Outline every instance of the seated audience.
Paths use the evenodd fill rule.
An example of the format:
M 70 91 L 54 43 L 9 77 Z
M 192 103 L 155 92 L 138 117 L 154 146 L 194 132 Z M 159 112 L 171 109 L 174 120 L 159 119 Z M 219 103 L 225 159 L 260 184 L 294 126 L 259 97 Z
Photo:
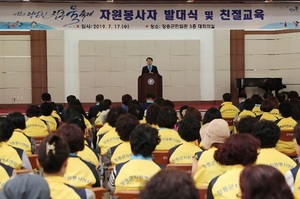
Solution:
M 266 98 L 271 102 L 273 109 L 269 112 L 275 116 L 279 119 L 283 118 L 282 117 L 278 108 L 279 106 L 279 102 L 277 98 L 273 96 L 269 96 L 271 97 Z
M 256 165 L 254 166 L 250 166 L 245 168 L 241 173 L 239 182 L 241 190 L 241 198 L 244 199 L 294 199 L 293 195 L 286 182 L 283 175 L 276 169 L 270 166 L 264 165 Z
M 181 120 L 184 116 L 185 115 L 187 108 L 190 106 L 186 105 L 184 105 L 180 107 L 179 112 L 179 117 L 180 115 L 179 120 Z
M 134 116 L 139 120 L 140 124 L 145 124 L 146 122 L 146 120 L 144 120 L 144 110 L 140 104 L 130 104 L 128 109 L 128 113 Z
M 111 104 L 112 104 L 111 100 L 107 99 L 105 99 L 102 103 L 102 111 L 98 113 L 95 120 L 94 125 L 106 125 L 107 123 L 106 121 L 107 115 L 110 109 Z
M 56 121 L 56 119 L 51 115 L 52 113 L 52 109 L 53 111 L 51 104 L 46 102 L 45 102 L 43 103 L 42 103 L 40 107 L 41 109 L 41 116 L 39 118 L 46 123 L 49 127 L 51 131 L 52 132 L 57 130 L 58 125 L 58 121 Z
M 4 185 L 3 189 L 0 193 L 0 198 L 3 199 L 50 199 L 50 191 L 47 183 L 41 176 L 33 174 L 21 174 L 23 175 L 18 175 L 10 180 Z
M 243 111 L 241 111 L 238 115 L 237 121 L 239 122 L 243 117 L 248 117 L 248 116 L 252 117 L 256 117 L 255 113 L 252 112 L 253 109 L 255 105 L 255 102 L 250 98 L 248 99 L 246 99 L 243 104 Z
M 214 158 L 214 154 L 217 149 L 222 146 L 225 141 L 230 135 L 228 125 L 226 121 L 222 119 L 215 119 L 208 123 L 207 122 L 206 130 L 202 131 L 203 135 L 202 140 L 202 145 L 205 150 L 200 152 L 196 153 L 194 157 L 192 169 L 192 175 L 197 186 L 207 186 L 212 179 L 217 176 L 222 174 L 230 168 L 229 166 L 222 165 L 216 162 Z
M 171 169 L 162 170 L 155 174 L 141 191 L 140 195 L 140 199 L 199 199 L 199 193 L 195 186 L 193 181 L 191 177 L 183 171 Z
M 237 124 L 236 128 L 238 133 L 247 133 L 252 134 L 252 132 L 255 126 L 258 122 L 258 120 L 254 117 L 250 116 L 246 116 L 246 117 L 241 118 L 239 122 Z
M 127 113 L 128 109 L 128 105 L 131 100 L 132 100 L 132 96 L 130 94 L 126 94 L 122 96 L 122 104 L 121 106 Z
M 151 104 L 147 109 L 145 118 L 147 123 L 148 124 L 152 126 L 154 128 L 155 128 L 159 129 L 158 122 L 158 115 L 161 108 L 161 106 L 155 103 L 153 104 Z
M 297 91 L 290 91 L 288 94 L 288 100 L 294 99 L 298 99 L 299 97 L 299 95 Z
M 240 111 L 241 113 L 244 109 L 244 103 L 247 98 L 247 94 L 243 92 L 242 91 L 239 95 L 238 93 L 238 100 L 239 104 L 236 105 L 238 106 L 236 106 Z
M 159 133 L 160 139 L 161 137 L 161 142 L 157 145 L 156 150 L 168 150 L 183 142 L 179 135 L 177 131 L 174 130 L 175 125 L 177 120 L 177 115 L 175 110 L 171 107 L 164 107 L 160 109 L 158 116 Z
M 293 119 L 297 121 L 298 123 L 300 120 L 300 100 L 298 99 L 292 99 L 290 100 L 289 100 L 293 107 L 292 111 L 292 115 Z
M 67 183 L 75 187 L 79 188 L 83 188 L 100 187 L 100 182 L 99 175 L 94 165 L 81 159 L 77 154 L 78 151 L 82 151 L 84 148 L 84 136 L 81 129 L 77 125 L 73 124 L 63 124 L 56 133 L 61 136 L 65 139 L 69 146 L 70 152 L 69 156 L 68 163 L 64 177 Z
M 262 114 L 262 112 L 260 108 L 261 104 L 263 100 L 263 98 L 258 94 L 253 94 L 251 98 L 255 103 L 255 105 L 253 109 L 252 110 L 253 114 L 254 112 L 256 116 L 258 116 Z
M 110 162 L 112 166 L 116 165 L 117 164 L 125 162 L 129 160 L 132 154 L 129 140 L 131 133 L 139 123 L 138 119 L 132 115 L 128 114 L 124 115 L 121 115 L 118 119 L 116 123 L 116 131 L 122 141 L 121 143 L 109 149 L 108 155 L 110 158 Z
M 140 124 L 135 129 L 130 136 L 130 141 L 131 149 L 133 154 L 130 160 L 126 162 L 115 165 L 110 177 L 109 181 L 108 188 L 111 192 L 117 192 L 123 190 L 140 190 L 153 175 L 160 171 L 160 167 L 152 160 L 152 153 L 155 149 L 156 145 L 160 142 L 160 140 L 157 129 L 155 129 L 146 125 Z
M 112 127 L 110 130 L 105 133 L 98 135 L 98 146 L 100 150 L 101 155 L 106 155 L 108 151 L 108 149 L 121 143 L 120 137 L 119 136 L 116 131 L 116 124 L 117 120 L 121 115 L 126 114 L 126 111 L 121 107 L 115 107 L 110 110 L 107 116 L 107 120 L 108 124 Z
M 226 199 L 233 199 L 237 197 L 240 192 L 239 182 L 240 174 L 244 168 L 244 167 L 249 166 L 255 163 L 257 156 L 257 152 L 259 145 L 259 141 L 251 135 L 247 134 L 234 134 L 227 139 L 224 145 L 215 151 L 214 157 L 216 161 L 223 165 L 230 165 L 232 168 L 219 176 L 214 178 L 209 184 L 207 191 L 207 199 L 219 198 Z
M 287 171 L 295 167 L 296 163 L 290 158 L 284 154 L 275 149 L 276 143 L 278 142 L 280 135 L 280 130 L 279 128 L 274 122 L 265 120 L 260 120 L 256 125 L 252 133 L 252 135 L 261 141 L 261 147 L 259 151 L 259 154 L 257 158 L 256 164 L 263 164 L 275 167 L 276 168 L 284 175 L 285 175 Z
M 16 174 L 15 170 L 11 167 L 4 164 L 0 163 L 0 191 L 1 191 L 4 185 L 10 178 L 15 176 Z
M 230 93 L 226 93 L 222 95 L 223 99 L 223 104 L 222 102 L 220 109 L 219 107 L 221 114 L 222 118 L 233 118 L 239 113 L 239 109 L 234 105 L 233 104 L 231 100 L 233 100 L 230 98 L 232 98 Z
M 95 101 L 96 101 L 96 105 L 90 107 L 88 113 L 88 118 L 90 121 L 93 117 L 95 119 L 97 115 L 97 114 L 103 110 L 103 106 L 102 103 L 104 99 L 104 96 L 102 94 L 98 94 L 97 96 L 96 94 Z
M 185 116 L 179 123 L 178 132 L 180 136 L 182 139 L 182 143 L 174 147 L 169 150 L 169 162 L 174 164 L 175 163 L 192 163 L 194 155 L 199 152 L 202 151 L 195 143 L 195 142 L 199 137 L 200 123 L 198 119 L 192 116 L 189 116 L 185 115 Z
M 43 172 L 43 175 L 49 186 L 50 190 L 51 199 L 59 199 L 70 198 L 74 199 L 87 198 L 91 199 L 95 198 L 93 191 L 86 189 L 79 189 L 67 184 L 65 178 L 64 180 L 64 175 L 69 162 L 68 161 L 70 151 L 69 150 L 68 144 L 63 138 L 55 134 L 51 134 L 45 138 L 40 146 L 38 156 L 38 164 L 40 168 Z
M 272 121 L 274 122 L 278 120 L 278 119 L 279 118 L 274 115 L 269 112 L 271 112 L 273 108 L 272 103 L 268 100 L 263 100 L 261 104 L 260 109 L 262 112 L 262 114 L 258 116 L 257 115 L 257 119 L 261 120 L 265 120 Z
M 0 163 L 7 165 L 15 169 L 25 169 L 32 170 L 32 168 L 28 158 L 25 152 L 21 149 L 13 147 L 8 144 L 8 141 L 11 137 L 13 133 L 14 129 L 14 127 L 12 121 L 11 121 L 6 118 L 0 117 Z
M 292 117 L 292 106 L 290 102 L 289 101 L 283 102 L 279 105 L 279 111 L 283 118 L 278 121 L 277 120 L 277 125 L 280 129 L 282 131 L 291 131 L 291 134 L 294 128 L 297 123 Z M 279 139 L 276 145 L 276 149 L 281 152 L 284 153 L 295 153 L 295 146 L 293 141 L 287 141 L 281 140 Z
M 147 94 L 146 97 L 146 101 L 142 106 L 144 111 L 147 110 L 147 109 L 150 105 L 154 103 L 155 97 L 155 95 L 151 94 Z
M 36 153 L 36 149 L 35 142 L 32 138 L 24 134 L 23 130 L 26 128 L 26 124 L 24 115 L 22 113 L 18 112 L 12 112 L 7 115 L 7 119 L 8 119 L 13 122 L 14 127 L 14 131 L 12 135 L 8 141 L 8 144 L 11 146 L 22 149 L 27 155 L 30 155 Z
M 26 115 L 29 119 L 26 122 L 26 128 L 24 129 L 24 133 L 28 136 L 32 137 L 36 137 L 47 136 L 50 132 L 51 134 L 50 126 L 48 129 L 47 123 L 39 118 L 41 115 L 41 111 L 39 106 L 37 105 L 29 105 L 26 111 Z
M 299 159 L 300 153 L 300 123 L 297 123 L 297 124 L 294 129 L 294 142 L 296 150 L 298 156 L 297 160 L 298 164 L 293 168 L 286 173 L 285 175 L 286 181 L 291 190 L 294 194 L 295 198 L 297 198 L 298 199 L 300 195 L 300 177 L 299 179 L 300 173 L 299 171 L 300 167 L 300 163 Z

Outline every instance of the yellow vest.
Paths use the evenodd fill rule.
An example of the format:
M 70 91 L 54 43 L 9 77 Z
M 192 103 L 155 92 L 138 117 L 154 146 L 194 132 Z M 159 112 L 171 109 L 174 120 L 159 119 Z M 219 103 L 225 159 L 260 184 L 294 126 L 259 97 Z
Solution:
M 0 190 L 2 189 L 4 185 L 9 179 L 13 174 L 14 169 L 13 168 L 1 163 L 0 164 Z
M 40 119 L 36 117 L 31 117 L 33 118 L 29 118 L 26 122 L 26 129 L 23 130 L 23 131 L 27 136 L 34 137 L 47 136 L 49 133 L 46 124 Z
M 56 131 L 57 129 L 57 123 L 53 116 L 40 116 L 39 118 L 47 122 L 49 126 L 51 131 Z
M 196 144 L 195 146 L 195 142 L 189 142 L 183 141 L 183 143 L 171 149 L 170 150 L 170 155 L 169 162 L 173 164 L 176 163 L 193 163 L 193 158 L 195 154 L 201 151 L 202 151 Z
M 182 143 L 183 140 L 182 140 L 177 131 L 176 131 L 172 129 L 165 128 L 161 128 L 159 131 L 159 135 L 161 139 L 161 142 L 157 145 L 155 150 L 168 150 Z
M 279 140 L 278 141 L 276 145 L 276 149 L 281 152 L 286 153 L 292 153 L 296 151 L 295 146 L 293 141 L 288 142 Z M 292 132 L 294 128 L 297 123 L 292 117 L 287 117 L 289 118 L 284 118 L 280 120 L 277 124 L 281 131 L 282 130 L 292 130 Z
M 239 113 L 237 121 L 240 121 L 241 118 L 250 116 L 251 117 L 256 117 L 256 115 L 251 111 L 247 110 L 243 110 L 243 111 Z
M 98 156 L 95 151 L 86 144 L 85 145 L 83 150 L 78 152 L 77 155 L 83 159 L 84 160 L 92 164 L 97 168 L 99 167 L 99 160 Z
M 21 149 L 15 148 L 11 146 L 10 147 L 7 143 L 1 142 L 0 143 L 0 162 L 11 167 L 15 169 L 21 169 L 22 165 L 22 158 L 23 152 Z
M 119 136 L 114 127 L 108 132 L 102 135 L 100 135 L 98 145 L 101 151 L 100 150 L 101 155 L 106 155 L 108 150 L 108 149 L 121 143 L 122 142 Z
M 67 185 L 66 186 L 66 181 L 63 177 L 57 176 L 47 176 L 49 177 L 45 177 L 45 179 L 47 182 L 49 186 L 50 191 L 50 195 L 51 199 L 65 199 L 69 198 L 76 199 L 81 199 L 81 198 L 72 188 Z
M 22 149 L 27 155 L 31 155 L 32 153 L 31 138 L 27 137 L 20 129 L 15 129 L 11 137 L 8 141 L 8 144 L 14 147 Z
M 293 176 L 294 182 L 294 198 L 296 199 L 300 199 L 300 177 L 299 172 L 300 164 L 298 164 L 295 168 L 291 169 L 291 172 Z
M 235 106 L 234 106 L 232 102 L 223 102 L 221 105 L 220 111 L 221 113 L 222 118 L 233 118 L 239 113 L 239 109 Z
M 129 161 L 132 154 L 130 143 L 131 142 L 122 142 L 121 144 L 111 148 L 111 165 L 114 166 L 114 165 L 128 161 Z
M 252 110 L 253 114 L 254 112 L 256 116 L 258 116 L 262 114 L 263 113 L 260 109 L 260 104 L 256 104 L 254 108 Z

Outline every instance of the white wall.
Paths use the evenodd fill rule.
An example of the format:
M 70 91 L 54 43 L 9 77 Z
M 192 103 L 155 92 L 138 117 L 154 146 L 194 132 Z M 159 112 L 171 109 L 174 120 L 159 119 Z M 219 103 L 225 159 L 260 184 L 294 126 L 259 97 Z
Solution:
M 90 30 L 65 30 L 64 33 L 64 80 L 65 88 L 64 93 L 65 97 L 71 94 L 76 96 L 80 96 L 79 67 L 79 61 L 78 57 L 79 55 L 78 46 L 80 40 L 200 40 L 200 83 L 200 100 L 215 100 L 215 79 L 214 75 L 215 71 L 215 52 L 214 37 L 215 33 L 214 30 L 138 30 L 104 30 L 100 31 Z

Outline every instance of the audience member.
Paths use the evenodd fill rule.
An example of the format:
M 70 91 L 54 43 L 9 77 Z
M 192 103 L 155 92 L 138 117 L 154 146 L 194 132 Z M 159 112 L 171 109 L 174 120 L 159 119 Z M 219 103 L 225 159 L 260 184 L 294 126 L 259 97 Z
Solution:
M 266 98 L 271 102 L 273 109 L 269 112 L 278 118 L 279 119 L 283 118 L 282 117 L 280 113 L 278 108 L 279 106 L 279 102 L 277 98 L 273 96 L 269 96 L 271 97 Z
M 132 100 L 132 96 L 130 94 L 126 94 L 122 96 L 122 106 L 121 107 L 126 111 L 128 111 L 128 105 L 131 100 Z
M 91 131 L 92 127 L 92 126 L 90 122 L 87 118 L 88 118 L 86 113 L 79 99 L 77 99 L 72 103 L 74 104 L 71 104 L 67 111 L 67 117 L 66 121 L 67 120 L 69 115 L 71 115 L 75 112 L 77 111 L 78 113 L 79 111 L 80 115 L 81 113 L 84 119 L 84 122 L 88 131 Z
M 223 165 L 230 165 L 232 168 L 219 176 L 214 178 L 209 184 L 207 191 L 207 199 L 219 198 L 228 199 L 232 199 L 237 198 L 237 196 L 240 192 L 239 182 L 240 174 L 245 167 L 254 164 L 256 160 L 258 152 L 257 152 L 259 145 L 259 141 L 252 136 L 248 134 L 234 134 L 227 139 L 223 146 L 216 150 L 214 156 L 216 161 Z M 223 186 L 227 188 L 225 192 Z
M 252 134 L 254 128 L 258 121 L 255 117 L 247 116 L 242 118 L 241 118 L 237 124 L 237 132 L 240 133 L 247 133 Z
M 68 160 L 68 164 L 66 168 L 66 171 L 64 175 L 67 183 L 75 187 L 79 188 L 83 188 L 100 187 L 100 182 L 99 175 L 94 165 L 81 159 L 77 154 L 78 151 L 82 151 L 84 148 L 84 137 L 81 129 L 77 125 L 73 124 L 64 124 L 58 129 L 57 134 L 63 137 L 66 141 L 68 143 L 70 152 Z
M 241 190 L 242 195 L 241 196 L 242 199 L 294 199 L 293 195 L 286 182 L 283 175 L 276 169 L 270 166 L 264 165 L 258 165 L 254 166 L 250 166 L 245 168 L 241 173 L 239 182 Z
M 42 93 L 41 98 L 42 103 L 47 102 L 48 103 L 52 102 L 51 94 L 46 92 L 44 93 Z
M 144 111 L 147 110 L 147 109 L 150 105 L 154 103 L 155 97 L 155 95 L 151 94 L 147 94 L 146 97 L 146 101 L 142 106 Z
M 199 137 L 200 124 L 199 120 L 191 115 L 189 116 L 186 115 L 179 123 L 178 132 L 180 136 L 182 139 L 182 143 L 174 147 L 169 150 L 169 162 L 173 164 L 176 163 L 192 163 L 194 155 L 199 152 L 202 151 L 195 143 Z
M 126 110 L 121 107 L 115 107 L 110 110 L 107 116 L 107 120 L 108 124 L 112 127 L 110 130 L 105 133 L 98 135 L 98 145 L 100 149 L 101 155 L 106 155 L 108 151 L 108 149 L 121 143 L 120 137 L 119 136 L 116 131 L 115 125 L 116 125 L 117 120 L 121 115 L 126 114 Z
M 182 140 L 179 135 L 177 131 L 174 130 L 175 125 L 177 120 L 177 115 L 175 110 L 171 107 L 164 107 L 160 109 L 158 116 L 158 125 L 160 129 L 159 130 L 159 135 L 161 139 L 161 142 L 157 145 L 156 150 L 168 150 L 174 147 L 182 142 Z
M 263 99 L 265 100 L 269 98 L 269 97 L 273 97 L 273 94 L 270 92 L 265 92 L 263 95 Z
M 0 191 L 1 191 L 4 185 L 10 178 L 15 176 L 16 174 L 15 170 L 11 167 L 4 164 L 0 163 Z
M 95 199 L 95 195 L 94 195 L 93 191 L 86 189 L 79 189 L 65 183 L 64 175 L 69 162 L 68 161 L 69 153 L 70 153 L 69 149 L 68 144 L 63 138 L 55 134 L 51 134 L 45 138 L 41 144 L 39 149 L 38 158 L 38 164 L 40 168 L 43 172 L 43 175 L 48 184 L 50 191 L 51 199 L 61 199 L 68 198 L 77 199 L 84 198 L 91 199 Z
M 263 100 L 263 98 L 258 94 L 253 94 L 251 98 L 255 103 L 255 107 L 253 108 L 252 112 L 254 112 L 256 116 L 258 116 L 262 114 L 262 111 L 260 109 L 261 104 Z
M 145 117 L 147 124 L 151 125 L 154 129 L 155 128 L 159 129 L 158 122 L 158 115 L 161 108 L 161 106 L 155 103 L 153 104 L 151 104 L 147 109 L 146 115 Z
M 268 100 L 263 100 L 265 101 L 262 101 L 260 108 L 262 112 L 262 114 L 257 116 L 257 119 L 262 120 L 266 120 L 276 122 L 274 121 L 278 120 L 278 117 L 277 117 L 273 114 L 270 113 L 273 109 L 272 103 Z
M 282 93 L 278 93 L 277 95 L 276 93 L 276 96 L 279 102 L 280 103 L 284 102 L 286 99 L 286 94 Z
M 293 119 L 297 121 L 298 123 L 300 120 L 300 100 L 298 99 L 293 99 L 289 100 L 292 105 L 293 109 L 292 110 L 292 115 Z
M 179 170 L 168 169 L 166 170 L 162 170 L 155 174 L 141 191 L 140 195 L 140 199 L 199 199 L 199 194 L 196 188 L 192 179 L 189 175 L 184 172 Z
M 288 100 L 294 99 L 298 99 L 299 97 L 299 95 L 297 91 L 290 91 L 288 94 Z
M 3 189 L 0 193 L 0 198 L 3 199 L 50 199 L 50 191 L 47 183 L 41 176 L 33 174 L 21 174 L 23 175 L 18 175 L 10 180 L 4 185 Z
M 103 110 L 103 106 L 102 103 L 104 99 L 104 96 L 102 94 L 98 94 L 97 96 L 96 94 L 95 101 L 96 101 L 96 105 L 90 107 L 89 110 L 88 115 L 88 119 L 90 120 L 94 118 L 95 119 L 98 113 L 102 111 Z
M 217 176 L 222 174 L 230 168 L 230 167 L 217 163 L 213 156 L 215 152 L 225 141 L 230 135 L 228 125 L 226 121 L 222 119 L 215 119 L 208 123 L 207 124 L 207 128 L 203 131 L 202 140 L 202 145 L 205 150 L 201 152 L 196 153 L 194 157 L 192 169 L 192 175 L 197 186 L 207 186 L 212 179 Z
M 172 107 L 174 110 L 175 106 L 174 103 L 170 100 L 167 99 L 163 101 L 161 106 L 164 107 Z
M 54 117 L 50 114 L 52 114 L 52 109 L 53 111 L 51 104 L 46 102 L 42 103 L 40 107 L 41 107 L 41 116 L 39 118 L 46 123 L 49 127 L 51 131 L 51 132 L 55 132 L 57 130 L 58 124 Z
M 260 120 L 256 125 L 253 131 L 252 135 L 261 141 L 261 148 L 260 148 L 258 157 L 256 163 L 259 164 L 263 164 L 275 167 L 276 168 L 284 175 L 289 170 L 296 166 L 296 163 L 290 158 L 284 154 L 275 149 L 276 143 L 278 142 L 280 135 L 280 129 L 274 122 L 265 120 Z
M 26 115 L 28 118 L 28 120 L 26 122 L 26 128 L 24 129 L 24 133 L 28 136 L 35 137 L 47 136 L 50 132 L 51 134 L 50 126 L 48 130 L 48 128 L 47 123 L 39 118 L 41 115 L 41 111 L 39 106 L 37 105 L 29 105 L 26 111 Z
M 221 105 L 220 110 L 222 118 L 233 118 L 238 114 L 239 110 L 236 106 L 234 106 L 231 100 L 233 100 L 230 98 L 232 98 L 230 93 L 226 93 L 222 95 L 223 99 L 223 103 Z
M 8 119 L 13 122 L 14 127 L 14 131 L 12 135 L 8 141 L 8 144 L 11 146 L 22 149 L 27 155 L 30 155 L 36 153 L 36 149 L 35 142 L 32 138 L 24 134 L 23 130 L 26 128 L 26 124 L 24 115 L 22 113 L 18 112 L 12 112 L 7 115 L 7 119 Z
M 32 168 L 28 158 L 25 152 L 21 149 L 10 146 L 7 142 L 11 137 L 13 133 L 14 129 L 14 127 L 12 121 L 11 121 L 6 118 L 0 117 L 0 163 L 2 163 L 11 167 L 15 169 L 25 169 L 32 170 Z
M 121 143 L 109 149 L 108 156 L 110 156 L 110 161 L 112 166 L 130 160 L 130 158 L 132 154 L 130 146 L 129 140 L 131 133 L 139 123 L 138 119 L 132 115 L 128 114 L 124 115 L 121 115 L 118 119 L 116 123 L 116 131 L 122 141 Z
M 289 101 L 285 101 L 280 104 L 279 107 L 280 114 L 281 114 L 283 118 L 281 120 L 277 121 L 277 126 L 279 127 L 281 131 L 291 131 L 291 134 L 294 128 L 297 123 L 291 116 L 292 112 L 292 106 L 290 102 Z M 295 153 L 295 146 L 293 141 L 287 141 L 281 140 L 279 139 L 276 145 L 276 149 L 281 152 L 284 153 Z
M 248 99 L 246 99 L 243 104 L 243 109 L 244 107 L 243 111 L 240 112 L 237 119 L 238 123 L 243 117 L 256 117 L 255 113 L 252 112 L 253 109 L 255 105 L 255 102 L 250 98 Z
M 143 107 L 139 104 L 131 104 L 130 106 L 129 104 L 128 113 L 134 116 L 138 119 L 141 124 L 145 124 L 146 122 L 146 120 L 144 120 L 144 111 Z
M 72 95 L 70 95 L 66 97 L 67 102 L 68 106 L 68 107 L 63 109 L 62 112 L 62 120 L 65 121 L 67 116 L 67 111 L 70 106 L 70 105 L 74 104 L 75 100 L 76 100 L 76 96 Z
M 247 94 L 243 92 L 239 94 L 238 95 L 238 99 L 239 105 L 238 103 L 237 107 L 240 111 L 240 112 L 244 110 L 244 103 L 247 98 Z
M 192 116 L 197 119 L 199 123 L 201 123 L 202 117 L 201 113 L 197 108 L 193 107 L 192 108 L 191 106 L 186 109 L 185 117 L 190 116 Z
M 57 104 L 56 106 L 55 102 L 52 102 L 50 103 L 52 108 L 52 113 L 51 114 L 55 119 L 58 124 L 59 127 L 59 124 L 62 120 L 60 116 L 57 111 Z
M 111 192 L 117 192 L 123 190 L 140 190 L 152 176 L 156 174 L 161 169 L 157 164 L 153 162 L 152 157 L 152 153 L 155 149 L 156 145 L 160 142 L 160 140 L 157 129 L 155 129 L 146 125 L 141 124 L 137 126 L 130 136 L 130 141 L 131 149 L 133 154 L 130 160 L 124 163 L 117 164 L 114 168 L 110 176 L 108 188 Z
M 179 112 L 179 116 L 180 116 L 179 120 L 181 120 L 184 116 L 188 107 L 190 107 L 188 105 L 184 105 L 180 107 Z
M 214 107 L 212 107 L 208 109 L 205 113 L 203 119 L 203 125 L 204 125 L 211 122 L 212 120 L 216 119 L 220 119 L 222 118 L 220 110 Z
M 102 103 L 103 110 L 97 114 L 97 117 L 94 123 L 96 125 L 105 125 L 106 121 L 107 115 L 110 109 L 112 103 L 110 99 L 105 99 Z

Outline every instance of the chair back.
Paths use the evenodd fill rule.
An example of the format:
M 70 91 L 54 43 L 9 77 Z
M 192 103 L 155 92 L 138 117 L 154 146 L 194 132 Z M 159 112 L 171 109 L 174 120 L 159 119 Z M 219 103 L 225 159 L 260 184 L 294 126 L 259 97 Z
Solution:
M 199 186 L 201 187 L 197 187 L 197 188 L 199 192 L 199 199 L 207 199 L 207 186 Z
M 164 165 L 166 166 L 169 162 L 169 151 L 165 150 L 167 151 L 155 151 L 152 153 L 153 161 L 158 164 L 160 165 Z
M 139 199 L 139 196 L 140 192 L 138 191 L 118 191 L 118 192 L 114 194 L 114 199 Z
M 192 163 L 178 163 L 176 164 L 169 164 L 167 165 L 167 169 L 172 169 L 172 168 L 176 169 L 181 170 L 189 174 L 190 175 L 191 175 L 192 169 Z
M 105 193 L 107 193 L 107 190 L 101 187 L 94 187 L 90 189 L 94 192 L 95 196 L 95 199 L 102 199 L 103 198 Z
M 294 134 L 293 130 L 281 130 L 280 136 L 279 140 L 287 142 L 293 141 L 294 135 L 292 134 Z
M 31 154 L 33 155 L 28 155 L 28 158 L 32 167 L 33 170 L 38 168 L 37 161 L 38 155 L 36 154 Z

